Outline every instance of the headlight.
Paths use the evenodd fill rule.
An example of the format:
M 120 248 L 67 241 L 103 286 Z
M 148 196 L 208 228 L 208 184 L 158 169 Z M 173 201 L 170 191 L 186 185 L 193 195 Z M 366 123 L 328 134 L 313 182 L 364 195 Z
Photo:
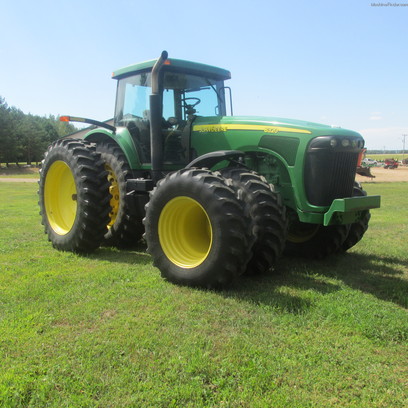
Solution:
M 330 150 L 334 152 L 341 151 L 353 153 L 357 152 L 364 147 L 364 141 L 361 137 L 347 136 L 336 136 L 319 136 L 311 140 L 308 147 L 308 152 L 313 151 L 325 149 Z

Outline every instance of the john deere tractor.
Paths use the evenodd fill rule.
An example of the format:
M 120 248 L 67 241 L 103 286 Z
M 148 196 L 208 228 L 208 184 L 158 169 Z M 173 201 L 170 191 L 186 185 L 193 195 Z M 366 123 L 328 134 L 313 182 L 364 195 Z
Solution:
M 380 206 L 380 196 L 368 196 L 355 179 L 357 163 L 364 146 L 364 139 L 356 132 L 309 122 L 268 117 L 233 116 L 231 90 L 223 83 L 231 77 L 229 71 L 204 64 L 169 58 L 165 50 L 158 59 L 137 64 L 115 71 L 112 77 L 118 81 L 114 125 L 82 118 L 63 116 L 61 120 L 82 122 L 94 125 L 82 138 L 62 138 L 48 147 L 42 165 L 39 184 L 39 203 L 45 232 L 56 249 L 86 253 L 104 245 L 126 247 L 134 245 L 144 236 L 148 251 L 163 277 L 172 282 L 192 286 L 213 287 L 225 284 L 243 273 L 259 273 L 273 270 L 282 251 L 291 256 L 319 258 L 350 249 L 361 239 L 367 229 L 370 216 L 369 210 Z

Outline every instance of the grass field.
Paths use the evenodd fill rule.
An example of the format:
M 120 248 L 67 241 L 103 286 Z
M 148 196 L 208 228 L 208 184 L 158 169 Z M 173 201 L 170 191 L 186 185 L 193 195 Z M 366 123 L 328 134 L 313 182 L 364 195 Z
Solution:
M 349 253 L 318 262 L 282 258 L 277 275 L 241 279 L 228 289 L 221 291 L 205 291 L 175 286 L 162 280 L 141 246 L 138 250 L 122 252 L 109 248 L 101 248 L 89 257 L 55 251 L 47 241 L 40 224 L 34 183 L 0 183 L 2 223 L 0 237 L 0 407 L 336 407 L 408 407 L 408 346 L 408 259 L 407 246 L 408 228 L 406 183 L 367 184 L 368 194 L 382 194 L 382 208 L 373 211 L 370 227 L 364 239 Z
M 400 161 L 404 159 L 408 159 L 408 150 L 403 156 L 402 152 L 401 154 L 366 154 L 366 157 L 371 158 L 378 161 L 383 161 L 388 158 L 389 159 L 394 158 L 392 159 L 398 160 Z

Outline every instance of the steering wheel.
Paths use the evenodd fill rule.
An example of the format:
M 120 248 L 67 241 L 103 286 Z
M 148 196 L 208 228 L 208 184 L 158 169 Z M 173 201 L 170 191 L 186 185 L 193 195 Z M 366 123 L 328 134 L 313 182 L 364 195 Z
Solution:
M 181 101 L 184 103 L 184 107 L 186 108 L 189 107 L 193 108 L 198 105 L 201 101 L 199 98 L 195 97 L 188 97 L 190 98 L 185 98 Z M 188 101 L 195 101 L 195 103 L 189 104 L 185 102 Z
M 182 99 L 184 110 L 185 108 L 185 112 L 188 116 L 189 117 L 195 114 L 196 112 L 195 106 L 197 106 L 201 101 L 199 98 L 195 97 L 188 97 L 190 98 L 186 98 Z M 189 104 L 185 101 L 195 101 L 191 104 Z

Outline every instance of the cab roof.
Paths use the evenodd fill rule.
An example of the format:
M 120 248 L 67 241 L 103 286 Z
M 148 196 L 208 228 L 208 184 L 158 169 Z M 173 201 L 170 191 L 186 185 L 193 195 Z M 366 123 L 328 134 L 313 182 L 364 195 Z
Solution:
M 231 73 L 227 70 L 213 66 L 180 59 L 168 58 L 165 63 L 163 69 L 185 72 L 207 76 L 219 80 L 226 80 L 231 78 Z M 151 60 L 131 65 L 112 72 L 112 78 L 119 79 L 140 72 L 147 71 L 151 71 L 157 60 Z

